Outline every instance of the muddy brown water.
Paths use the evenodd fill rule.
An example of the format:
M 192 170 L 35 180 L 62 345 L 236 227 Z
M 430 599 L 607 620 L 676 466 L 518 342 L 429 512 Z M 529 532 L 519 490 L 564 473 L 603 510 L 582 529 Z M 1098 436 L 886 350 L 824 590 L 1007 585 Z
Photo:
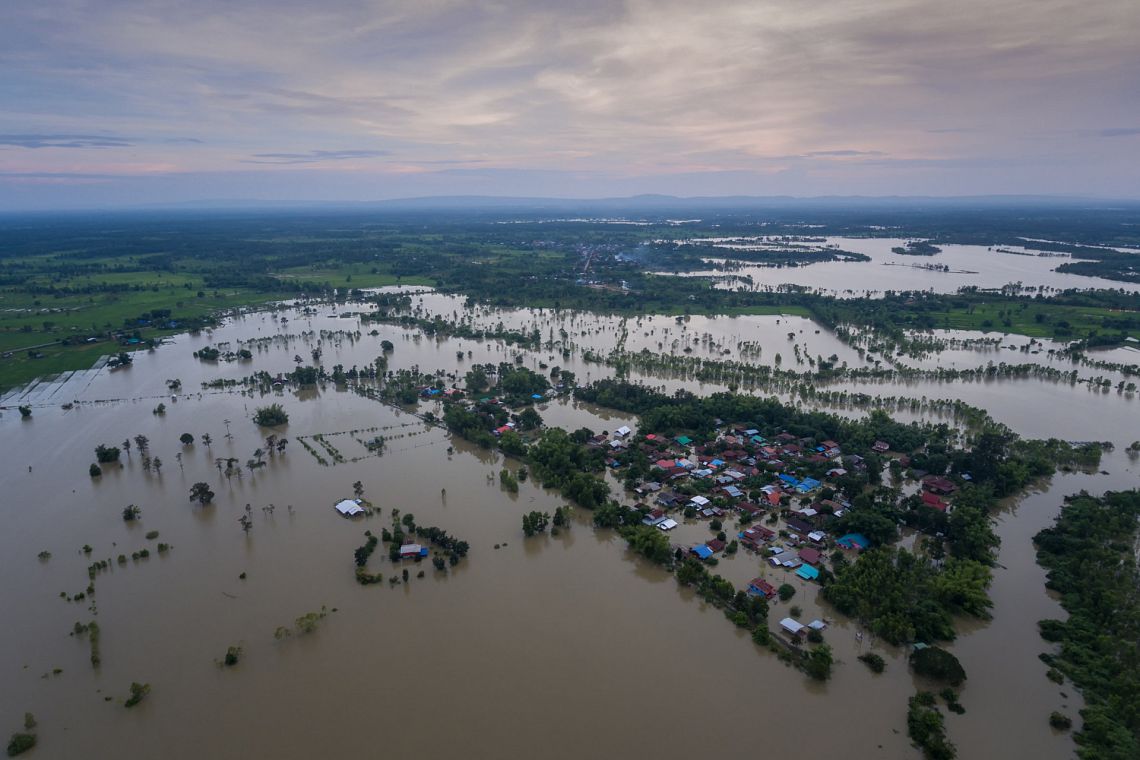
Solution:
M 614 533 L 594 530 L 582 509 L 561 536 L 523 539 L 519 515 L 532 509 L 552 512 L 563 500 L 528 480 L 514 496 L 497 484 L 502 457 L 457 442 L 409 414 L 334 388 L 280 396 L 290 414 L 288 451 L 257 472 L 226 480 L 214 466 L 217 456 L 247 460 L 263 439 L 249 415 L 267 399 L 230 392 L 197 392 L 201 380 L 248 374 L 250 365 L 199 363 L 190 352 L 210 342 L 271 335 L 280 329 L 264 314 L 230 322 L 211 336 L 182 336 L 123 370 L 87 377 L 75 409 L 38 405 L 30 421 L 6 411 L 0 420 L 3 459 L 0 606 L 5 612 L 0 659 L 0 731 L 17 731 L 26 710 L 40 720 L 38 756 L 323 757 L 412 751 L 422 756 L 519 757 L 680 757 L 707 752 L 917 758 L 905 735 L 905 702 L 918 685 L 896 649 L 855 637 L 859 627 L 816 599 L 815 586 L 793 579 L 804 620 L 833 619 L 826 636 L 840 661 L 830 682 L 817 685 L 779 662 L 659 569 L 632 556 Z M 1074 714 L 1080 703 L 1070 684 L 1059 687 L 1045 680 L 1035 620 L 1060 614 L 1045 590 L 1029 538 L 1054 517 L 1063 493 L 1129 487 L 1140 482 L 1136 463 L 1119 452 L 1104 461 L 1110 475 L 1061 474 L 999 515 L 1002 567 L 995 571 L 993 621 L 964 624 L 955 648 L 970 676 L 962 694 L 965 716 L 947 715 L 948 730 L 962 757 L 1015 756 L 1070 757 L 1074 745 L 1046 725 L 1053 708 Z M 470 541 L 471 555 L 445 576 L 424 562 L 406 585 L 359 586 L 353 579 L 352 551 L 388 522 L 393 507 Z M 364 364 L 377 354 L 380 339 L 394 340 L 391 367 L 445 368 L 463 373 L 472 361 L 510 361 L 514 351 L 493 342 L 437 341 L 379 325 L 380 334 L 351 345 L 325 343 L 324 364 Z M 1082 390 L 1026 381 L 1017 392 L 1050 387 L 1056 411 L 1073 417 L 1064 431 L 1027 403 L 1019 429 L 1071 437 L 1095 428 L 1121 446 L 1134 428 L 1128 400 L 1092 398 Z M 137 450 L 95 481 L 86 474 L 94 446 L 144 434 L 164 464 L 161 474 L 143 473 Z M 634 418 L 566 399 L 539 405 L 548 424 L 610 431 Z M 97 576 L 94 616 L 86 604 L 59 598 L 85 589 L 89 562 L 149 547 L 152 556 Z M 337 517 L 331 504 L 350 495 L 357 479 L 382 516 L 352 521 Z M 755 575 L 786 578 L 743 552 L 716 569 L 740 588 Z M 351 463 L 322 467 L 295 439 L 323 432 Z M 305 343 L 255 351 L 254 369 L 289 370 L 295 352 L 309 359 Z M 314 633 L 277 641 L 274 630 L 323 605 L 331 611 Z M 100 622 L 102 666 L 92 670 L 87 642 L 67 635 L 75 622 Z M 888 671 L 876 677 L 854 658 L 871 647 L 888 657 Z M 217 495 L 213 506 L 194 506 L 187 497 L 191 483 L 209 481 Z M 388 438 L 384 456 L 372 457 L 345 430 Z M 152 684 L 152 694 L 133 710 L 121 706 L 132 680 Z M 1001 386 L 981 386 L 983 403 L 997 415 L 1010 394 Z M 706 524 L 679 527 L 673 541 L 698 541 L 710 535 Z M 606 368 L 558 359 L 580 378 L 605 376 Z M 312 320 L 314 329 L 355 329 L 355 321 L 325 316 Z M 215 664 L 232 644 L 244 648 L 240 664 L 226 670 Z M 213 445 L 180 446 L 181 432 L 212 435 Z M 143 509 L 138 524 L 123 523 L 121 509 L 132 502 Z M 164 380 L 180 377 L 185 392 L 172 402 Z M 237 522 L 248 503 L 254 527 L 246 535 Z M 369 567 L 398 572 L 378 550 Z M 790 605 L 776 604 L 769 618 L 773 628 Z M 165 556 L 154 551 L 157 540 L 174 545 Z M 305 320 L 295 318 L 285 331 L 299 333 Z M 457 363 L 456 350 L 474 354 Z M 151 414 L 161 400 L 167 414 Z

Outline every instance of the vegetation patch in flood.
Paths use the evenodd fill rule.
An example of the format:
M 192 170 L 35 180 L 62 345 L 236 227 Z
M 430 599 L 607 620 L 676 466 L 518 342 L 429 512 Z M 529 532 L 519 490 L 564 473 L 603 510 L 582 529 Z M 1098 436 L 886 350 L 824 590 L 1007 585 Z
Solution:
M 1090 760 L 1140 757 L 1140 652 L 1136 649 L 1140 636 L 1140 574 L 1137 570 L 1136 545 L 1140 515 L 1140 489 L 1095 496 L 1083 492 L 1067 499 L 1055 524 L 1035 535 L 1038 561 L 1048 572 L 1047 588 L 1061 594 L 1061 604 L 1069 614 L 1068 620 L 1044 620 L 1038 623 L 1042 637 L 1058 647 L 1041 657 L 1051 668 L 1071 679 L 1084 695 L 1086 706 L 1081 712 L 1082 726 L 1075 736 L 1080 757 Z M 1067 717 L 1052 718 L 1055 727 L 1066 728 Z

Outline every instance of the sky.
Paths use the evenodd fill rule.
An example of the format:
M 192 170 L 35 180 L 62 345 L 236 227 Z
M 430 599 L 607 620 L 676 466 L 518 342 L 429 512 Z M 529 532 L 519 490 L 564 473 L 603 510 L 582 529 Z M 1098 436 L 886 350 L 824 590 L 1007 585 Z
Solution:
M 677 195 L 918 195 L 1045 194 L 1140 199 L 1140 3 L 1135 0 L 722 0 L 470 2 L 425 0 L 5 0 L 0 3 L 0 210 L 147 205 L 217 199 L 351 201 L 438 195 L 609 197 L 653 192 Z

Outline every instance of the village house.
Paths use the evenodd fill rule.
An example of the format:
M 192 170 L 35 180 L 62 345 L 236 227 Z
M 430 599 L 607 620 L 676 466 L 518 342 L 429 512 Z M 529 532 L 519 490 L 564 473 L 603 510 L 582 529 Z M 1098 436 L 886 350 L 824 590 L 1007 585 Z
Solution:
M 805 535 L 812 531 L 813 527 L 811 524 L 799 518 L 791 517 L 786 522 L 789 531 Z
M 957 491 L 957 486 L 947 478 L 940 476 L 928 475 L 922 479 L 922 485 L 925 490 L 941 495 L 951 495 Z
M 921 500 L 924 505 L 941 512 L 947 511 L 948 505 L 941 497 L 927 490 L 923 490 L 921 494 Z
M 763 597 L 767 599 L 774 599 L 777 595 L 777 589 L 770 583 L 762 578 L 755 578 L 749 582 L 747 591 L 751 594 Z
M 814 548 L 802 548 L 798 553 L 798 558 L 804 562 L 813 565 L 817 565 L 822 558 L 820 551 Z

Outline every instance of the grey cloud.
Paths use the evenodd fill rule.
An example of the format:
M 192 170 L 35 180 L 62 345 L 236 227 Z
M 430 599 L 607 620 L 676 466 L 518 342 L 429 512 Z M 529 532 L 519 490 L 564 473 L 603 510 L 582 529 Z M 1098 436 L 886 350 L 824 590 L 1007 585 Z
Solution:
M 1109 128 L 1099 130 L 1098 135 L 1101 137 L 1112 137 L 1133 136 L 1140 135 L 1140 127 L 1134 127 L 1132 128 Z
M 314 150 L 309 152 L 299 153 L 266 153 L 254 154 L 251 159 L 245 161 L 245 163 L 275 164 L 300 164 L 366 158 L 384 157 L 390 155 L 390 151 L 382 150 Z
M 32 149 L 45 148 L 89 148 L 130 147 L 133 143 L 124 138 L 112 136 L 100 135 L 72 134 L 44 134 L 29 133 L 25 134 L 0 134 L 0 146 L 19 147 Z
M 870 156 L 882 156 L 887 154 L 881 151 L 867 151 L 847 149 L 835 150 L 814 151 L 803 154 L 806 157 L 847 157 Z

